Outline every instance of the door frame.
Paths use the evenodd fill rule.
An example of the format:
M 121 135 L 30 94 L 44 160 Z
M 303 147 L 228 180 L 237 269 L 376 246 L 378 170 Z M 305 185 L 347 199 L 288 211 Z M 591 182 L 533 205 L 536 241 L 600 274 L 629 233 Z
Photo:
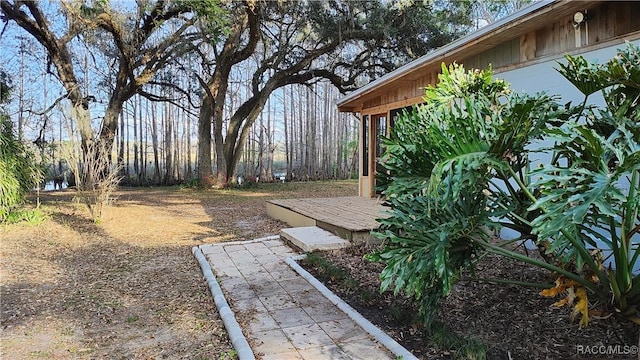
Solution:
M 360 133 L 362 135 L 360 143 L 360 168 L 359 195 L 363 197 L 375 197 L 375 183 L 377 171 L 377 166 L 378 158 L 377 149 L 379 142 L 378 132 L 379 128 L 379 120 L 384 117 L 385 136 L 389 136 L 390 128 L 390 121 L 389 112 L 378 112 L 372 113 L 363 113 L 361 119 Z M 366 136 L 367 143 L 364 145 L 365 135 L 365 129 L 367 133 Z M 367 174 L 364 173 L 365 167 L 365 160 L 367 167 Z M 368 159 L 363 159 L 366 153 Z M 365 145 L 367 151 L 365 152 Z

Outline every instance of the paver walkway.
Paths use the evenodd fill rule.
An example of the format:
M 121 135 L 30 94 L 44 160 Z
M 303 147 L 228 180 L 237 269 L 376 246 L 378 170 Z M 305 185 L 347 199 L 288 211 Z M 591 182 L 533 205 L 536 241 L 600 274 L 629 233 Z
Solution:
M 257 358 L 268 359 L 394 359 L 395 357 L 373 339 L 364 330 L 284 262 L 285 257 L 298 255 L 280 239 L 227 244 L 204 245 L 200 246 L 241 326 L 245 336 Z

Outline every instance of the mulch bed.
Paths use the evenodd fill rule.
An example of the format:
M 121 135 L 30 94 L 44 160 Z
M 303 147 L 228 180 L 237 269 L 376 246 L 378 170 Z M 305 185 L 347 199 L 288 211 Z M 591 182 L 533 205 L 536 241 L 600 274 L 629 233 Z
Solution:
M 556 300 L 544 298 L 538 294 L 539 289 L 474 281 L 462 281 L 457 284 L 448 298 L 444 300 L 438 312 L 438 321 L 456 334 L 467 339 L 476 339 L 486 346 L 486 359 L 633 359 L 638 356 L 580 354 L 580 348 L 597 346 L 636 345 L 624 340 L 625 330 L 612 318 L 591 320 L 587 328 L 579 329 L 578 319 L 570 320 L 571 309 L 551 307 Z M 369 262 L 362 257 L 374 248 L 361 246 L 343 250 L 324 252 L 319 254 L 333 264 L 345 269 L 358 285 L 348 285 L 322 276 L 317 266 L 303 265 L 308 271 L 319 278 L 335 293 L 419 358 L 424 359 L 439 359 L 466 358 L 461 354 L 456 354 L 454 349 L 438 348 L 431 342 L 427 333 L 416 321 L 417 310 L 413 302 L 401 296 L 395 298 L 391 292 L 379 293 L 379 274 L 385 264 Z M 544 283 L 553 282 L 547 271 L 496 256 L 487 256 L 478 264 L 477 273 L 478 278 L 497 278 L 504 279 L 517 277 L 517 280 Z

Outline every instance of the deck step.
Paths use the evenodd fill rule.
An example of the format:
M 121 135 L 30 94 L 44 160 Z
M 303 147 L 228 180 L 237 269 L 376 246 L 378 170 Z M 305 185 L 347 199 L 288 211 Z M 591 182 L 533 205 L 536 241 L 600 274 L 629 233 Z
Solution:
M 315 226 L 306 227 L 286 228 L 281 230 L 280 235 L 285 239 L 303 251 L 308 252 L 316 250 L 334 250 L 351 246 L 350 242 L 325 230 Z

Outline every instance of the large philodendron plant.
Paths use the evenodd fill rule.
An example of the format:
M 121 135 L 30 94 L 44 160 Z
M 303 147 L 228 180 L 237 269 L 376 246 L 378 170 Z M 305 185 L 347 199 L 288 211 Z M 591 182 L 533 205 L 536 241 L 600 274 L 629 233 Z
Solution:
M 555 103 L 554 99 L 542 94 L 531 96 L 512 93 L 503 81 L 492 79 L 490 71 L 466 72 L 462 66 L 454 65 L 447 67 L 443 65 L 439 84 L 426 90 L 425 103 L 396 121 L 391 137 L 384 141 L 386 151 L 383 157 L 384 175 L 391 179 L 383 193 L 386 204 L 391 208 L 390 217 L 380 220 L 381 228 L 373 234 L 384 241 L 384 249 L 371 255 L 369 259 L 385 261 L 387 265 L 381 275 L 383 291 L 393 286 L 395 294 L 402 292 L 418 300 L 421 318 L 428 324 L 432 321 L 439 300 L 448 293 L 463 271 L 473 267 L 473 263 L 492 241 L 487 230 L 507 226 L 523 234 L 522 239 L 532 238 L 528 208 L 532 203 L 517 186 L 512 177 L 526 178 L 528 170 L 526 148 L 532 139 L 540 138 L 548 120 L 566 117 L 566 112 Z
M 640 325 L 640 261 L 640 152 L 640 49 L 629 43 L 626 48 L 605 64 L 590 64 L 582 58 L 567 57 L 567 65 L 560 65 L 560 73 L 585 95 L 585 99 L 571 121 L 547 131 L 547 136 L 556 142 L 552 149 L 556 155 L 553 163 L 547 164 L 533 174 L 539 178 L 531 186 L 541 191 L 531 209 L 541 209 L 541 215 L 532 221 L 533 230 L 540 238 L 551 238 L 549 251 L 557 256 L 565 267 L 569 266 L 595 284 L 590 287 L 585 286 L 584 297 L 592 296 L 604 309 L 622 318 Z M 585 106 L 589 97 L 600 91 L 607 106 L 603 108 Z M 586 324 L 589 310 L 578 308 L 583 314 L 582 323 Z M 582 290 L 584 284 L 573 284 L 574 294 Z M 556 288 L 568 287 L 558 282 Z M 547 294 L 554 295 L 555 290 L 551 289 Z
M 472 269 L 475 261 L 488 251 L 548 269 L 557 275 L 556 284 L 543 291 L 544 296 L 569 295 L 556 304 L 572 304 L 575 313 L 581 314 L 581 325 L 587 325 L 591 305 L 637 323 L 640 285 L 634 270 L 638 262 L 639 200 L 639 124 L 638 49 L 631 45 L 605 65 L 593 65 L 580 58 L 568 57 L 560 72 L 588 96 L 602 90 L 606 108 L 587 107 L 587 100 L 577 106 L 559 106 L 555 99 L 542 94 L 529 96 L 511 93 L 504 82 L 491 79 L 491 71 L 467 72 L 460 66 L 444 67 L 439 84 L 426 90 L 425 103 L 398 119 L 391 137 L 385 140 L 386 151 L 383 157 L 384 176 L 391 180 L 382 191 L 391 212 L 375 235 L 384 241 L 384 249 L 369 256 L 374 260 L 383 260 L 387 264 L 381 275 L 383 291 L 390 288 L 419 300 L 421 318 L 429 325 L 441 297 L 446 296 L 463 271 Z M 530 147 L 541 139 L 554 147 L 540 150 L 554 154 L 550 162 L 533 171 L 529 167 Z M 507 227 L 520 233 L 520 237 L 509 241 L 495 242 L 487 234 L 487 230 Z M 539 247 L 542 259 L 515 251 L 509 244 L 531 240 Z

